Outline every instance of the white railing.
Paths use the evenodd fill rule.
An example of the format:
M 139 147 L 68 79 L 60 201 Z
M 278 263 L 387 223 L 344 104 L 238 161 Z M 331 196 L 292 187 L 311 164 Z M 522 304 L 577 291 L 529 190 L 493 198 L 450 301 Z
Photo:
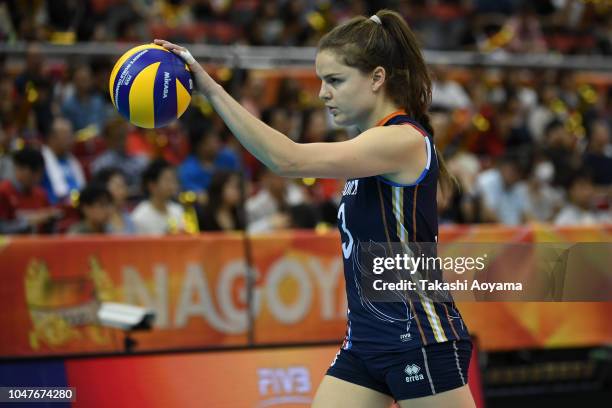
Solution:
M 554 53 L 538 54 L 512 54 L 496 52 L 487 54 L 475 52 L 425 50 L 425 58 L 429 64 L 438 65 L 535 68 L 559 68 L 588 71 L 606 71 L 612 73 L 612 57 L 593 55 L 563 55 Z M 294 67 L 303 68 L 312 67 L 316 51 L 315 47 L 252 47 L 239 45 L 233 46 L 221 46 L 193 44 L 188 45 L 191 52 L 200 62 L 221 64 L 232 68 L 255 69 L 264 69 Z M 91 42 L 65 45 L 40 44 L 40 50 L 44 55 L 61 58 L 71 56 L 96 57 L 101 56 L 118 56 L 137 44 L 115 43 L 95 43 Z M 0 55 L 13 56 L 21 56 L 27 52 L 28 44 L 23 42 L 9 44 L 0 42 Z

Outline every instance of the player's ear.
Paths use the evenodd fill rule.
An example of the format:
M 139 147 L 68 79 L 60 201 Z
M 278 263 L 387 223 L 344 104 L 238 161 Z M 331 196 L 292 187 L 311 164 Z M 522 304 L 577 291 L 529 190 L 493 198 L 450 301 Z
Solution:
M 376 92 L 378 90 L 382 87 L 386 78 L 386 73 L 385 69 L 381 66 L 377 66 L 372 72 L 372 91 Z

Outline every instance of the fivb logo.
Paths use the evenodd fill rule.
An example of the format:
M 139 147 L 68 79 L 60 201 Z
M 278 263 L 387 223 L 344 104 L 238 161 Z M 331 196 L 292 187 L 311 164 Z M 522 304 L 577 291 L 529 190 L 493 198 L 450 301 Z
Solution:
M 420 374 L 421 368 L 418 366 L 414 364 L 409 364 L 405 367 L 404 371 L 407 375 L 407 377 L 405 377 L 405 381 L 408 382 L 423 380 L 424 378 L 423 374 Z
M 309 405 L 312 401 L 310 394 L 312 389 L 310 375 L 308 368 L 304 366 L 292 366 L 285 368 L 261 368 L 257 370 L 258 374 L 258 386 L 260 397 L 270 397 L 259 403 L 259 407 L 266 407 L 275 405 L 294 404 L 305 404 Z

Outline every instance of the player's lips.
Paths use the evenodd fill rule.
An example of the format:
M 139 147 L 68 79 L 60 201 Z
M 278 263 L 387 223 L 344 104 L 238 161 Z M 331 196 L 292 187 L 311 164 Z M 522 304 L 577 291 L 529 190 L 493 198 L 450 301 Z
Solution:
M 333 106 L 327 106 L 327 107 L 330 111 L 332 113 L 336 113 L 338 110 L 338 108 Z

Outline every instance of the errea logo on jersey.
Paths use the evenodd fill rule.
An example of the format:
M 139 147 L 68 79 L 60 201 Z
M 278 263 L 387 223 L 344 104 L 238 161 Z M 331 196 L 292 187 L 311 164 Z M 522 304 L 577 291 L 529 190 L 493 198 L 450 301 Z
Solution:
M 418 366 L 414 364 L 409 364 L 405 367 L 404 371 L 407 375 L 407 377 L 405 377 L 405 381 L 408 382 L 412 382 L 417 381 L 425 379 L 424 378 L 423 374 L 420 374 L 421 368 Z

